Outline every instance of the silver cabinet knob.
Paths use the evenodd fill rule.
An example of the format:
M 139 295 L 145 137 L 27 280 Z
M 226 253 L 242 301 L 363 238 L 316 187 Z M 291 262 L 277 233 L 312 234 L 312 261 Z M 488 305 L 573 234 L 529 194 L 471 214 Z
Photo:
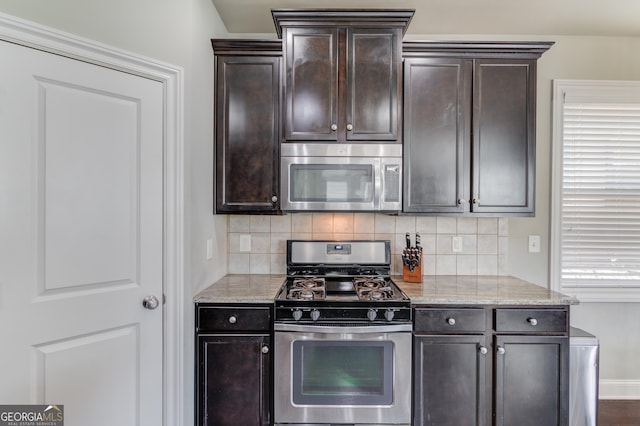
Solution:
M 481 201 L 477 198 L 474 198 L 473 197 L 472 202 L 474 205 L 478 205 L 480 202 Z
M 228 322 L 231 324 L 235 324 L 237 321 L 237 317 L 234 315 L 233 315 L 228 318 Z
M 536 326 L 538 323 L 537 319 L 535 318 L 528 318 L 527 321 L 531 326 Z
M 505 348 L 501 346 L 498 346 L 497 351 L 497 353 L 501 355 L 505 354 Z
M 145 309 L 152 310 L 156 309 L 159 305 L 159 301 L 158 300 L 155 296 L 152 295 L 145 297 L 142 302 L 142 304 Z
M 264 355 L 265 354 L 269 353 L 270 350 L 268 346 L 267 345 L 263 345 L 265 346 L 262 346 L 261 351 Z
M 449 317 L 451 318 L 447 318 L 446 321 L 448 325 L 452 326 L 456 324 L 456 322 L 455 318 Z
M 488 349 L 486 347 L 482 346 L 480 346 L 479 350 L 480 354 L 485 355 L 488 353 Z
M 275 195 L 274 194 L 271 198 L 271 200 L 274 204 L 275 203 L 278 201 L 278 197 Z
M 338 126 L 336 124 L 332 124 L 331 126 L 331 130 L 333 131 L 337 131 Z
M 461 198 L 457 200 L 457 204 L 460 205 L 464 205 L 466 201 L 465 199 Z
M 352 131 L 353 129 L 353 125 L 351 124 L 347 124 L 346 128 L 348 132 L 349 131 Z

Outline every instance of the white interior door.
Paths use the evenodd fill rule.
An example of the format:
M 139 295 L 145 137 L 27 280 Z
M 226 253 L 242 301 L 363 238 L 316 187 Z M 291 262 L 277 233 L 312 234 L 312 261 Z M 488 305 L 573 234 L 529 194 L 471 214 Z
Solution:
M 0 403 L 64 404 L 65 426 L 157 426 L 162 424 L 163 168 L 163 87 L 159 82 L 6 42 L 0 42 L 0 234 Z M 153 310 L 143 308 L 142 300 L 149 295 L 159 299 L 160 306 Z

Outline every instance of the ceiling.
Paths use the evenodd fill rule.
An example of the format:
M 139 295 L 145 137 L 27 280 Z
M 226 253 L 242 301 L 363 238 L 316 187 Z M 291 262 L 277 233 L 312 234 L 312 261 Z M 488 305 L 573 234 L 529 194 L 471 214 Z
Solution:
M 532 35 L 543 36 L 566 35 L 623 36 L 640 36 L 640 0 L 314 0 L 212 0 L 230 34 L 275 34 L 275 28 L 270 12 L 271 8 L 408 8 L 416 11 L 405 38 L 417 38 L 421 35 Z

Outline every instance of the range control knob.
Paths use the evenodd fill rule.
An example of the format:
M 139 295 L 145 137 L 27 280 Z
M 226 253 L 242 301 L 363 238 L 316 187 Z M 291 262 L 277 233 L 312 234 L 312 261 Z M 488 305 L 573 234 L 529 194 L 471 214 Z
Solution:
M 293 319 L 297 321 L 301 319 L 302 315 L 302 311 L 299 309 L 294 309 L 293 312 Z
M 319 319 L 320 315 L 320 311 L 316 310 L 318 309 L 313 309 L 310 314 L 311 318 L 313 321 L 317 321 Z
M 387 309 L 385 312 L 385 319 L 388 321 L 392 321 L 394 317 L 395 313 L 394 313 L 393 309 Z
M 374 309 L 369 309 L 367 313 L 367 316 L 370 321 L 374 321 L 376 319 L 377 315 L 377 311 Z

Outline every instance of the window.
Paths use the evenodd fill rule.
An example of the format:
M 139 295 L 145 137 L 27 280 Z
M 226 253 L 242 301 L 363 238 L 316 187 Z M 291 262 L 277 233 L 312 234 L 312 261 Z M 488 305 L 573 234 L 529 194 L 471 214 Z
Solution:
M 553 123 L 552 231 L 551 258 L 552 288 L 577 297 L 583 301 L 640 301 L 640 82 L 584 81 L 559 80 L 554 82 Z

